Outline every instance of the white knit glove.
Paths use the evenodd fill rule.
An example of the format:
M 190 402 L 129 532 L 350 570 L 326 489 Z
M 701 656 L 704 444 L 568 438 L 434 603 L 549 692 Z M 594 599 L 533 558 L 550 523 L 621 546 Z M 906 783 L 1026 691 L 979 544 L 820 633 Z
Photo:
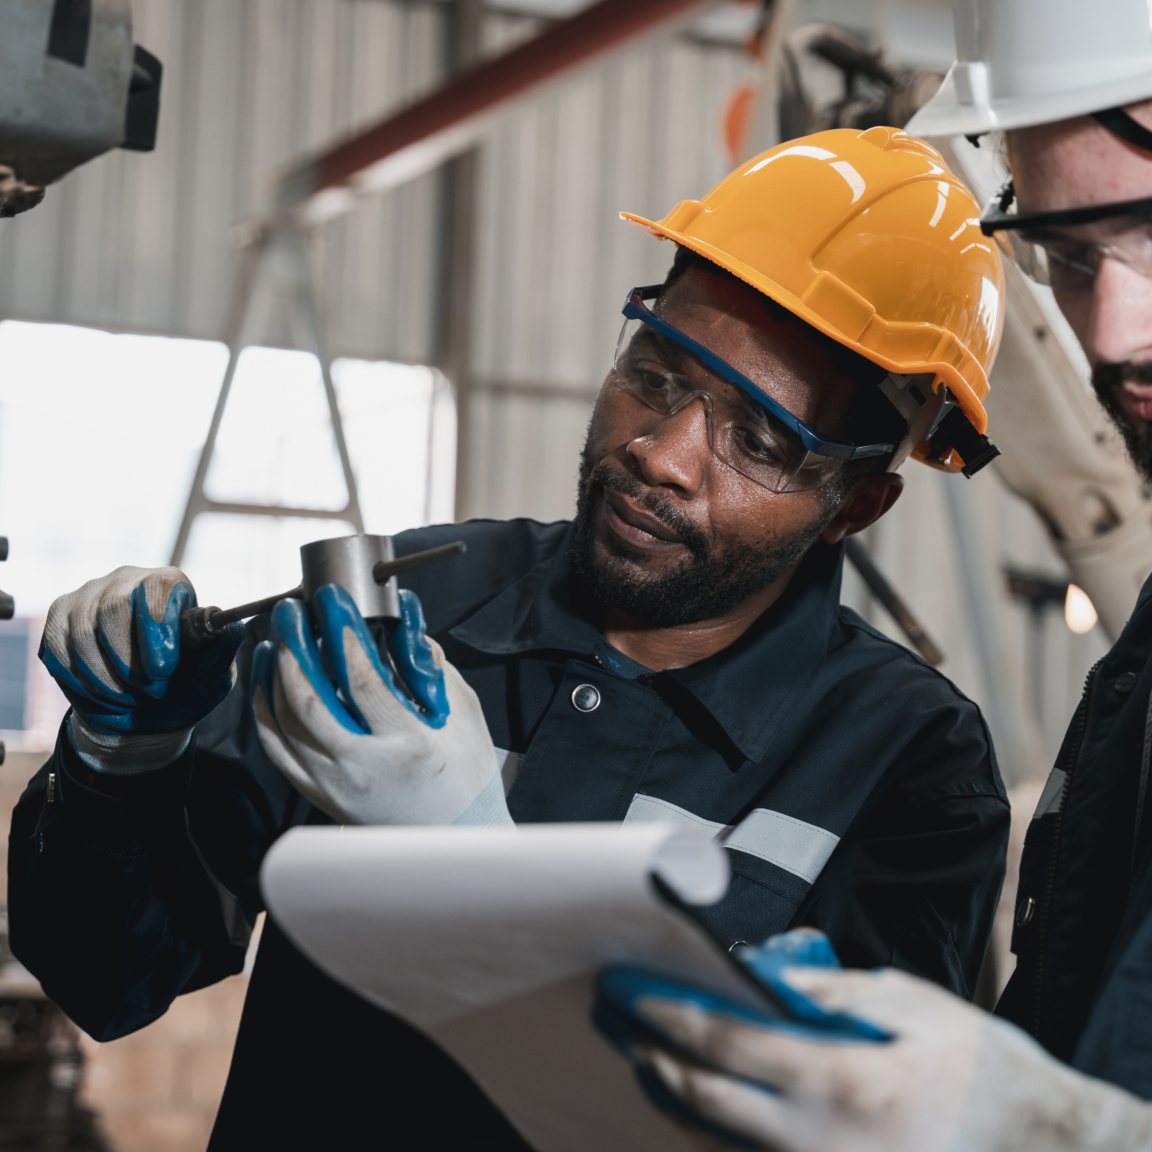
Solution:
M 271 638 L 256 648 L 251 685 L 253 709 L 263 749 L 302 795 L 338 822 L 349 824 L 511 824 L 495 750 L 477 697 L 436 644 L 427 638 L 420 602 L 413 592 L 401 591 L 401 619 L 390 639 L 396 666 L 411 694 L 398 685 L 349 595 L 337 585 L 325 585 L 312 597 L 311 606 L 339 693 L 324 671 L 306 608 L 297 600 L 282 600 L 273 611 Z
M 125 566 L 57 599 L 50 607 L 38 655 L 73 706 L 68 733 L 79 755 L 98 770 L 127 775 L 150 770 L 174 760 L 187 744 L 192 727 L 224 699 L 231 687 L 231 663 L 244 634 L 243 624 L 231 625 L 224 636 L 191 652 L 181 652 L 180 614 L 196 605 L 196 595 L 188 578 L 176 567 L 148 569 Z
M 697 1130 L 697 1141 L 708 1150 L 722 1147 L 724 1129 L 774 1152 L 1131 1152 L 1152 1149 L 1152 1105 L 1108 1084 L 1086 1077 L 1055 1060 L 1018 1028 L 981 1011 L 932 984 L 892 969 L 871 972 L 790 966 L 782 970 L 783 981 L 824 1008 L 871 1023 L 895 1036 L 890 1042 L 846 1042 L 804 1035 L 707 1007 L 691 995 L 642 995 L 631 1004 L 632 1013 L 670 1041 L 644 1044 L 648 1065 L 685 1108 L 714 1129 L 709 1136 Z

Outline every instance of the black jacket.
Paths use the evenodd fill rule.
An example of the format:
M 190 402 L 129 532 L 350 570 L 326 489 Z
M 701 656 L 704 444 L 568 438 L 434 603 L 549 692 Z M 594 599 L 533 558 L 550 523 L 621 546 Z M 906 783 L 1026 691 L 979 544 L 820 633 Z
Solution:
M 980 966 L 1004 871 L 1008 808 L 983 720 L 951 683 L 839 604 L 842 549 L 817 545 L 779 601 L 730 650 L 685 669 L 653 675 L 607 645 L 573 587 L 569 524 L 471 522 L 404 533 L 395 541 L 399 555 L 462 537 L 467 555 L 409 575 L 426 608 L 429 630 L 479 695 L 495 745 L 508 752 L 509 810 L 518 822 L 670 818 L 730 832 L 733 886 L 708 915 L 723 939 L 755 941 L 800 923 L 822 927 L 849 966 L 894 964 L 970 996 Z M 10 852 L 10 919 L 12 948 L 74 1020 L 99 1040 L 124 1035 L 161 1015 L 175 996 L 240 970 L 247 928 L 262 906 L 257 879 L 260 862 L 274 839 L 294 824 L 327 822 L 273 768 L 259 746 L 245 688 L 253 645 L 267 633 L 267 618 L 251 623 L 234 692 L 196 731 L 195 745 L 177 763 L 141 778 L 97 778 L 62 740 L 15 810 Z M 269 924 L 256 962 L 234 1061 L 212 1148 L 323 1146 L 389 1131 L 395 1148 L 515 1147 L 520 1142 L 457 1069 L 404 1024 L 358 1000 L 319 973 Z M 587 684 L 600 694 L 594 711 L 577 710 L 572 694 Z M 55 800 L 48 803 L 48 773 L 55 775 Z
M 1143 587 L 1132 616 L 1112 650 L 1090 671 L 1081 701 L 1026 836 L 1012 945 L 1018 965 L 996 1011 L 1025 1029 L 1057 1057 L 1152 1100 L 1152 887 L 1149 773 L 1152 762 L 1152 578 Z

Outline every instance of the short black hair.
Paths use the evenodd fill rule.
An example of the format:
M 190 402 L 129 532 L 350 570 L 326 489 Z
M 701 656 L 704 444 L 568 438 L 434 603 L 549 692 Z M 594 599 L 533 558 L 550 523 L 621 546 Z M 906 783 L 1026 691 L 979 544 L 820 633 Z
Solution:
M 831 338 L 771 298 L 765 297 L 773 319 L 780 323 L 797 326 L 808 340 L 828 354 L 836 368 L 854 382 L 853 396 L 846 417 L 847 436 L 857 443 L 890 443 L 898 445 L 908 433 L 908 422 L 877 386 L 888 374 L 886 369 Z M 747 282 L 692 249 L 680 246 L 660 290 L 658 299 L 691 268 L 702 269 L 742 284 Z M 841 495 L 862 477 L 884 472 L 892 457 L 887 454 L 849 463 L 839 472 L 837 486 Z

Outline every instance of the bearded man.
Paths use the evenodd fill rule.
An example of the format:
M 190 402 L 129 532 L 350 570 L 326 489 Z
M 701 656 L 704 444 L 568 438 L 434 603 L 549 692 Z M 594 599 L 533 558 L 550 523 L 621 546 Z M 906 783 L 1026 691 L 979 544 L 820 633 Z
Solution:
M 932 149 L 891 129 L 827 133 L 732 175 L 702 210 L 688 201 L 648 229 L 680 245 L 666 282 L 628 294 L 625 325 L 589 424 L 573 522 L 483 521 L 404 532 L 394 542 L 400 556 L 462 538 L 467 556 L 409 574 L 400 623 L 381 648 L 342 589 L 326 585 L 307 607 L 290 599 L 248 625 L 231 693 L 224 673 L 240 635 L 178 660 L 178 610 L 192 595 L 178 570 L 121 570 L 57 601 L 46 627 L 43 657 L 75 703 L 56 750 L 19 803 L 12 836 L 11 941 L 16 952 L 83 1029 L 104 1041 L 147 1025 L 179 995 L 241 970 L 247 927 L 263 907 L 257 879 L 262 856 L 286 829 L 305 823 L 469 823 L 671 820 L 714 829 L 730 851 L 733 885 L 705 915 L 730 946 L 803 924 L 820 928 L 851 964 L 895 966 L 972 996 L 1003 876 L 1010 814 L 982 717 L 948 680 L 839 604 L 844 539 L 882 517 L 903 488 L 895 469 L 911 452 L 946 469 L 971 471 L 990 455 L 981 403 L 999 332 L 1002 273 L 995 250 L 964 235 L 976 205 Z M 526 1144 L 461 1071 L 423 1036 L 326 978 L 269 921 L 262 936 L 212 1149 L 352 1147 L 525 1149 Z M 788 268 L 776 249 L 808 241 L 821 260 Z

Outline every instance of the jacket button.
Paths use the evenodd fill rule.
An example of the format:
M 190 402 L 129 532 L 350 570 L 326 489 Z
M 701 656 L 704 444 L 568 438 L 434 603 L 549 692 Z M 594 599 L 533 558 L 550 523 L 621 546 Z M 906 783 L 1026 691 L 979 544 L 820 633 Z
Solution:
M 1127 672 L 1117 677 L 1114 683 L 1114 689 L 1118 695 L 1124 696 L 1130 693 L 1133 689 L 1137 681 L 1137 674 L 1133 672 Z
M 574 689 L 571 695 L 571 701 L 576 710 L 585 713 L 591 712 L 598 708 L 601 702 L 601 697 L 597 688 L 589 684 L 581 684 Z
M 1024 927 L 1028 925 L 1032 920 L 1034 916 L 1036 905 L 1036 901 L 1031 897 L 1027 897 L 1020 900 L 1017 907 L 1015 921 L 1017 926 Z

